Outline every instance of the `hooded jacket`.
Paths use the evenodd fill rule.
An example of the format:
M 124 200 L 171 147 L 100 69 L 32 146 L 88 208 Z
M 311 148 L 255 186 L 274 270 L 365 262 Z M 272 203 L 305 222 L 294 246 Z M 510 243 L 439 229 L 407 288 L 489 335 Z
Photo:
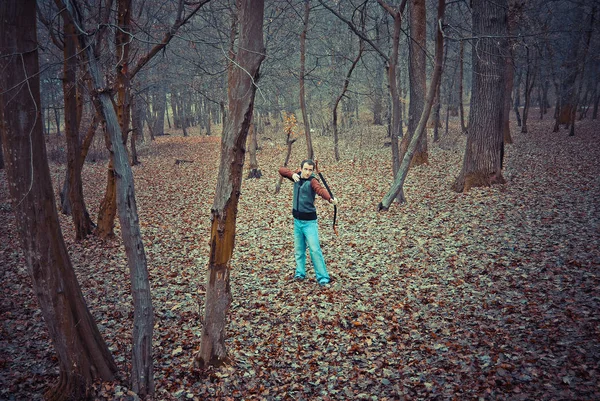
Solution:
M 293 208 L 292 213 L 294 217 L 299 220 L 317 220 L 317 215 L 314 203 L 317 194 L 327 201 L 331 201 L 331 197 L 326 189 L 322 187 L 318 180 L 314 174 L 307 179 L 302 178 L 299 170 L 295 172 L 286 168 L 283 167 L 279 169 L 280 175 L 291 180 L 294 184 L 293 201 Z M 298 182 L 294 182 L 292 177 L 294 173 L 296 173 L 301 177 Z

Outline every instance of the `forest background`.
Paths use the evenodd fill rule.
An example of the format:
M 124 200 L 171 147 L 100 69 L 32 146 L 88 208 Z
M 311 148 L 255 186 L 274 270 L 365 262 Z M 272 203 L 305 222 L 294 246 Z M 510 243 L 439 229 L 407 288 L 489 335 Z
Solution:
M 236 67 L 242 65 L 240 46 L 248 2 L 211 1 L 193 4 L 115 1 L 83 4 L 69 16 L 51 2 L 37 2 L 40 99 L 39 115 L 56 202 L 65 248 L 100 338 L 109 351 L 106 366 L 111 378 L 90 374 L 83 389 L 74 389 L 55 337 L 43 305 L 42 289 L 19 240 L 19 201 L 9 202 L 9 176 L 0 171 L 3 282 L 2 311 L 2 398 L 35 399 L 50 388 L 47 396 L 59 399 L 76 390 L 98 399 L 258 398 L 405 399 L 468 397 L 524 399 L 598 399 L 598 221 L 598 49 L 597 2 L 509 2 L 504 10 L 504 35 L 482 34 L 471 21 L 470 14 L 492 17 L 489 2 L 447 3 L 442 25 L 435 16 L 442 2 L 266 2 L 262 19 L 265 49 L 250 123 L 228 136 L 227 120 L 234 121 L 231 93 Z M 293 268 L 289 187 L 279 182 L 276 171 L 285 162 L 294 165 L 311 153 L 318 158 L 329 184 L 340 200 L 338 237 L 330 229 L 332 209 L 319 203 L 322 242 L 335 284 L 325 292 L 309 283 L 288 282 Z M 226 282 L 230 304 L 225 308 L 226 354 L 209 361 L 198 357 L 212 307 L 208 306 L 215 215 L 223 161 L 218 159 L 230 138 L 247 139 L 249 153 L 241 188 Z M 109 92 L 128 153 L 139 211 L 139 231 L 152 306 L 150 355 L 136 356 L 136 311 L 143 310 L 133 272 L 120 220 L 100 218 L 109 197 L 113 155 L 106 148 L 110 123 L 93 99 Z M 476 140 L 473 97 L 496 112 L 496 130 L 480 130 L 480 143 L 487 149 L 485 179 L 464 183 L 469 141 Z M 67 32 L 76 25 L 91 27 L 95 61 L 106 88 L 93 87 L 85 61 L 85 39 L 69 41 Z M 473 93 L 478 76 L 488 76 L 477 63 L 488 54 L 473 52 L 487 38 L 497 42 L 495 86 Z M 411 151 L 410 141 L 419 130 L 418 120 L 428 103 L 432 110 L 425 136 Z M 389 194 L 401 176 L 403 155 L 415 156 L 401 192 Z M 442 70 L 436 97 L 428 96 L 436 59 Z M 437 26 L 444 28 L 443 58 L 436 58 Z M 3 160 L 9 162 L 8 125 L 3 119 Z M 137 363 L 153 377 L 136 378 Z M 3 95 L 15 89 L 3 74 Z M 81 188 L 82 203 L 78 199 L 69 185 Z M 385 199 L 405 201 L 386 205 Z

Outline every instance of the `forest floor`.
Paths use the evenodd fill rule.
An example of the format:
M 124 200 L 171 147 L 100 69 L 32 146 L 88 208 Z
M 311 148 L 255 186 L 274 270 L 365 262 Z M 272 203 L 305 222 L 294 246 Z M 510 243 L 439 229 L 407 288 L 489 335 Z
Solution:
M 527 135 L 512 125 L 514 144 L 506 146 L 504 184 L 460 194 L 449 189 L 460 169 L 466 140 L 454 131 L 437 143 L 430 143 L 429 165 L 412 168 L 405 185 L 406 202 L 378 215 L 376 207 L 391 185 L 391 150 L 384 146 L 383 128 L 362 127 L 342 135 L 341 162 L 334 162 L 331 138 L 318 136 L 314 140 L 322 171 L 338 200 L 339 237 L 331 229 L 333 209 L 322 200 L 317 201 L 322 248 L 334 284 L 328 290 L 318 287 L 310 264 L 305 282 L 290 281 L 294 270 L 290 183 L 285 181 L 278 195 L 274 190 L 285 155 L 284 139 L 262 139 L 258 158 L 263 178 L 243 181 L 231 278 L 233 299 L 227 331 L 228 366 L 200 373 L 191 371 L 192 357 L 199 347 L 202 325 L 210 219 L 218 166 L 219 138 L 171 135 L 141 147 L 141 165 L 133 168 L 140 219 L 150 275 L 155 316 L 154 344 L 156 400 L 260 400 L 422 400 L 431 399 L 600 400 L 600 123 L 592 121 L 577 122 L 577 136 L 569 137 L 567 132 L 552 133 L 552 120 L 532 120 Z M 58 380 L 58 366 L 19 247 L 8 196 L 5 172 L 0 170 L 0 275 L 0 400 L 40 400 L 44 390 Z M 121 240 L 103 242 L 94 237 L 77 244 L 68 216 L 60 216 L 63 231 L 85 298 L 120 369 L 121 380 L 95 386 L 96 400 L 138 399 L 127 387 L 131 356 L 132 305 L 127 264 Z M 86 203 L 94 220 L 105 188 L 106 160 L 85 165 L 84 175 Z M 55 189 L 64 178 L 64 165 L 50 163 Z M 294 145 L 291 164 L 297 165 L 306 151 L 301 139 Z M 176 158 L 194 162 L 176 164 Z

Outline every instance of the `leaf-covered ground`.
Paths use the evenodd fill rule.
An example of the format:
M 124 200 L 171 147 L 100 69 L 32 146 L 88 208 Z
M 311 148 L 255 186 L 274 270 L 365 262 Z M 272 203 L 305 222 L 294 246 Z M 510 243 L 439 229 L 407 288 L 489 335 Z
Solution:
M 333 163 L 330 138 L 314 139 L 325 176 L 339 200 L 339 237 L 331 231 L 332 208 L 318 200 L 321 238 L 327 264 L 334 281 L 331 289 L 319 289 L 310 266 L 308 280 L 300 283 L 290 280 L 294 268 L 290 183 L 284 182 L 280 194 L 273 194 L 285 153 L 283 138 L 262 139 L 258 156 L 263 178 L 243 182 L 231 279 L 233 296 L 227 342 L 231 363 L 222 368 L 201 373 L 191 371 L 191 360 L 198 347 L 202 325 L 210 211 L 215 188 L 219 148 L 218 138 L 165 136 L 142 149 L 142 165 L 134 168 L 136 192 L 155 305 L 154 357 L 157 400 L 188 399 L 398 400 L 441 399 L 582 400 L 600 399 L 600 178 L 600 130 L 597 122 L 580 122 L 576 137 L 551 132 L 552 121 L 530 122 L 530 133 L 522 134 L 513 126 L 514 145 L 507 146 L 504 174 L 508 184 L 459 194 L 448 189 L 460 168 L 465 139 L 455 133 L 430 147 L 430 164 L 411 170 L 404 189 L 409 203 L 378 215 L 375 208 L 391 184 L 390 150 L 384 146 L 382 131 L 364 126 L 352 132 L 353 138 L 342 142 L 342 162 Z M 0 296 L 0 399 L 19 400 L 40 399 L 45 388 L 57 380 L 57 363 L 20 253 L 7 193 L 4 171 L 0 173 L 0 260 L 3 289 Z M 121 370 L 121 382 L 97 384 L 96 399 L 136 399 L 127 388 L 133 312 L 124 250 L 119 240 L 105 243 L 93 238 L 76 244 L 69 217 L 60 216 L 64 233 L 86 300 Z M 95 217 L 105 186 L 105 161 L 85 165 L 85 195 L 91 214 Z M 64 176 L 64 166 L 51 165 L 55 189 Z M 301 161 L 305 148 L 300 140 L 294 146 L 292 163 Z M 194 160 L 190 163 L 175 164 L 176 159 Z

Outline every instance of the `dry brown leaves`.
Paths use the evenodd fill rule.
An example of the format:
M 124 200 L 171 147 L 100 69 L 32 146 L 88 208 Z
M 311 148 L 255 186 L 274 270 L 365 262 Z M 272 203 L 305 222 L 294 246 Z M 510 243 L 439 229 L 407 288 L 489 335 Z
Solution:
M 190 371 L 192 356 L 200 342 L 210 212 L 216 183 L 219 148 L 218 139 L 165 137 L 141 149 L 142 165 L 134 168 L 136 194 L 151 279 L 156 320 L 154 342 L 156 399 L 340 399 L 390 400 L 395 399 L 600 399 L 600 311 L 599 180 L 600 143 L 597 122 L 579 122 L 576 137 L 568 137 L 566 132 L 551 133 L 552 121 L 531 121 L 528 135 L 512 127 L 515 144 L 506 147 L 505 185 L 458 194 L 448 190 L 460 167 L 465 140 L 457 135 L 430 146 L 430 164 L 411 170 L 404 189 L 409 203 L 378 215 L 375 208 L 391 184 L 389 148 L 384 148 L 381 131 L 361 126 L 341 143 L 342 162 L 333 163 L 330 138 L 314 138 L 321 168 L 340 203 L 338 214 L 340 237 L 331 232 L 332 208 L 318 200 L 322 246 L 334 283 L 331 289 L 320 290 L 309 267 L 309 279 L 299 284 L 289 280 L 294 270 L 290 187 L 285 181 L 279 194 L 273 193 L 285 152 L 284 137 L 264 142 L 258 156 L 263 178 L 243 182 L 231 279 L 233 296 L 227 342 L 232 363 L 222 368 L 201 373 Z M 4 172 L 0 172 L 0 261 L 2 276 L 0 351 L 0 399 L 39 399 L 45 387 L 56 381 L 58 369 L 15 236 Z M 123 382 L 98 384 L 96 399 L 134 399 L 127 386 L 130 358 L 132 309 L 124 251 L 119 241 L 105 244 L 94 238 L 75 244 L 69 218 L 61 216 L 64 233 L 85 297 L 122 372 Z M 85 165 L 85 197 L 91 213 L 95 217 L 105 186 L 105 162 Z M 301 140 L 293 146 L 292 164 L 301 161 L 305 148 Z M 52 165 L 55 188 L 63 178 L 64 167 Z M 194 160 L 190 163 L 174 164 L 177 159 Z

